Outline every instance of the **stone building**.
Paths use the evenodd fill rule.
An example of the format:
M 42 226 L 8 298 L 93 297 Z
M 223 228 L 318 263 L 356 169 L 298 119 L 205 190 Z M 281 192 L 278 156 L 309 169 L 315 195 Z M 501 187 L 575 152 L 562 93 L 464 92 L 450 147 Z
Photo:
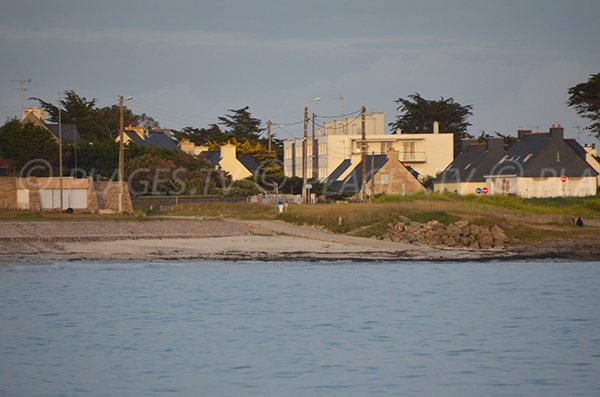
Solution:
M 400 194 L 424 192 L 425 188 L 419 181 L 414 170 L 408 168 L 400 161 L 399 152 L 393 149 L 384 154 L 372 154 L 366 156 L 366 194 L 370 196 L 384 193 L 389 194 Z M 344 160 L 330 175 L 324 182 L 328 192 L 342 194 L 351 194 L 356 195 L 360 193 L 362 185 L 362 159 L 360 154 L 355 154 L 352 158 Z

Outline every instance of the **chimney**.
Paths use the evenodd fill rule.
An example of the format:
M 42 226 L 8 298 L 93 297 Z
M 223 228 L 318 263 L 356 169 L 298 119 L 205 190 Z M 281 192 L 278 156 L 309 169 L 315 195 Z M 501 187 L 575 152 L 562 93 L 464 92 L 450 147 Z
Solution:
M 464 152 L 471 144 L 479 142 L 478 141 L 478 140 L 474 138 L 465 138 L 461 140 L 461 152 Z
M 387 153 L 387 158 L 390 162 L 395 163 L 400 161 L 399 158 L 399 151 L 398 151 L 394 149 L 390 149 Z
M 564 138 L 564 130 L 559 123 L 555 127 L 554 123 L 549 131 L 550 131 L 550 133 L 551 139 L 556 140 L 563 140 Z
M 487 150 L 488 152 L 499 153 L 503 152 L 504 148 L 504 142 L 503 138 L 497 137 L 493 138 L 488 138 L 487 141 Z
M 227 162 L 228 161 L 234 160 L 236 157 L 236 146 L 231 144 L 229 141 L 226 145 L 221 145 L 220 149 L 221 155 L 221 159 Z
M 434 121 L 433 126 L 433 134 L 439 134 L 439 123 L 438 121 Z
M 523 129 L 519 129 L 517 130 L 518 136 L 518 138 L 521 139 L 525 136 L 529 134 L 531 134 L 532 131 L 531 130 Z

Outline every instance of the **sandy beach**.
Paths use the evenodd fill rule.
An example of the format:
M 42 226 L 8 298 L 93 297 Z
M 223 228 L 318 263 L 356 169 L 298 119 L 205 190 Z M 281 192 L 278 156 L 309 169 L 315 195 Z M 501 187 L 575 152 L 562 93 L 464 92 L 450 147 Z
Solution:
M 332 233 L 314 228 L 297 226 L 277 221 L 249 221 L 184 218 L 165 218 L 153 220 L 105 220 L 0 222 L 0 264 L 49 263 L 59 261 L 153 261 L 176 260 L 257 260 L 261 261 L 324 260 L 395 261 L 438 261 L 536 259 L 548 258 L 582 260 L 600 260 L 600 240 L 588 240 L 563 242 L 551 241 L 533 244 L 523 244 L 501 250 L 439 249 L 426 246 L 364 238 Z

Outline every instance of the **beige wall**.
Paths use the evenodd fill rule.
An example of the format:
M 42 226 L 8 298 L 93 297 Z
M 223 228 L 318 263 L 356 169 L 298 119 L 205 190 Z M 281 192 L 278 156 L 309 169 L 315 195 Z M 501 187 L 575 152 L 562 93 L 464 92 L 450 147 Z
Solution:
M 236 153 L 236 146 L 229 143 L 221 146 L 221 159 L 218 164 L 222 169 L 230 174 L 233 180 L 237 180 L 247 178 L 253 175 L 248 170 L 242 163 L 237 160 Z
M 388 160 L 384 166 L 376 173 L 374 179 L 375 183 L 374 190 L 375 194 L 379 194 L 383 193 L 390 194 L 407 194 L 421 192 L 426 190 L 422 184 L 406 169 L 398 159 L 398 153 L 391 150 L 388 154 Z M 371 193 L 371 180 L 366 187 L 367 192 Z
M 486 182 L 463 182 L 461 183 L 434 183 L 434 192 L 442 193 L 445 192 L 456 193 L 461 195 L 476 194 L 476 189 L 486 187 Z
M 596 195 L 597 191 L 597 177 L 568 178 L 566 182 L 562 182 L 560 177 L 536 178 L 506 177 L 487 177 L 487 186 L 491 194 L 503 194 L 503 183 L 505 186 L 504 193 L 508 187 L 508 193 L 517 195 L 524 198 L 566 197 L 582 197 Z
M 434 176 L 445 169 L 454 159 L 454 147 L 453 134 L 449 133 L 401 134 L 385 134 L 383 118 L 383 113 L 376 113 L 371 115 L 371 128 L 367 122 L 366 129 L 367 153 L 384 154 L 392 148 L 400 152 L 400 161 L 416 170 L 424 179 L 427 175 Z M 324 134 L 319 135 L 316 139 L 318 147 L 318 174 L 319 180 L 323 180 L 328 176 L 346 159 L 351 158 L 352 154 L 360 151 L 362 136 L 359 130 L 350 129 L 345 135 L 334 130 L 332 126 L 326 123 L 329 127 Z M 302 146 L 303 138 L 294 140 L 284 141 L 284 170 L 287 177 L 295 176 L 302 177 Z M 309 136 L 307 165 L 307 177 L 312 179 L 312 140 Z M 414 144 L 406 148 L 415 148 L 413 153 L 405 153 L 405 142 Z M 292 161 L 295 161 L 295 172 L 292 172 Z M 360 125 L 360 118 L 356 119 Z M 295 150 L 291 150 L 294 143 Z

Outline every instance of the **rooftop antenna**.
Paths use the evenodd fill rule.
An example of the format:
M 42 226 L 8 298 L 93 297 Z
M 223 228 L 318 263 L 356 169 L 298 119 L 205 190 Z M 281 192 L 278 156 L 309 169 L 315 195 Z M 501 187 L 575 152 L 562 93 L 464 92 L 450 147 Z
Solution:
M 24 80 L 13 80 L 11 81 L 19 83 L 19 87 L 17 90 L 21 91 L 20 97 L 20 101 L 22 114 L 23 116 L 24 108 L 24 92 L 28 90 L 29 89 L 25 86 L 30 83 L 31 83 L 31 79 L 28 79 Z

